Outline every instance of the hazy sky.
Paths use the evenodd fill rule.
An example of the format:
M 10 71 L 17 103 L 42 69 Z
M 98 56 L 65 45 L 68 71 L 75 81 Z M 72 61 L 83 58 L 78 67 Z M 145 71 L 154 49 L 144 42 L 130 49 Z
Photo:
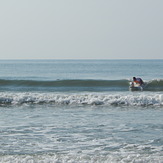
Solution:
M 0 2 L 0 59 L 163 59 L 163 0 L 4 0 Z

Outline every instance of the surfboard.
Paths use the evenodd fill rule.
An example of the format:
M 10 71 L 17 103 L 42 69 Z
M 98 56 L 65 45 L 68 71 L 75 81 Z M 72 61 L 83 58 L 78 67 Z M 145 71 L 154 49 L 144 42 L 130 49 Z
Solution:
M 130 83 L 129 90 L 132 91 L 143 91 L 145 86 L 144 84 L 142 85 L 135 83 L 134 81 L 133 85 L 131 81 Z

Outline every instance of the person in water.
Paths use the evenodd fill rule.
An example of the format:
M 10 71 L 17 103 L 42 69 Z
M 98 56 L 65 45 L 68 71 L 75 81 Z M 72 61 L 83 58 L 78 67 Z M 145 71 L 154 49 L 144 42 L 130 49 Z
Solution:
M 134 87 L 134 83 L 141 85 L 140 86 L 144 84 L 143 80 L 140 78 L 133 77 L 133 81 L 132 84 Z

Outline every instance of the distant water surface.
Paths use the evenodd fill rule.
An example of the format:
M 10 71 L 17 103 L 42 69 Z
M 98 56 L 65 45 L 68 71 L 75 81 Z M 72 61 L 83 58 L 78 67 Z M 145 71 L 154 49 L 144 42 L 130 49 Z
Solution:
M 129 79 L 135 76 L 139 76 L 146 80 L 157 79 L 163 79 L 163 75 L 162 71 L 163 67 L 163 60 L 0 60 L 0 71 L 1 79 L 16 79 L 23 80 L 21 79 L 28 80 L 54 80 L 61 79 L 59 80 L 68 79 L 96 79 L 103 80 L 101 79 L 110 80 Z

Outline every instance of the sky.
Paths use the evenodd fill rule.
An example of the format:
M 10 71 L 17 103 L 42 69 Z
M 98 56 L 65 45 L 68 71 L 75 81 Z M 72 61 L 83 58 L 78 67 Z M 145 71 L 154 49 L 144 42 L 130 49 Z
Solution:
M 0 59 L 163 59 L 163 0 L 13 0 L 5 0 L 0 2 Z

